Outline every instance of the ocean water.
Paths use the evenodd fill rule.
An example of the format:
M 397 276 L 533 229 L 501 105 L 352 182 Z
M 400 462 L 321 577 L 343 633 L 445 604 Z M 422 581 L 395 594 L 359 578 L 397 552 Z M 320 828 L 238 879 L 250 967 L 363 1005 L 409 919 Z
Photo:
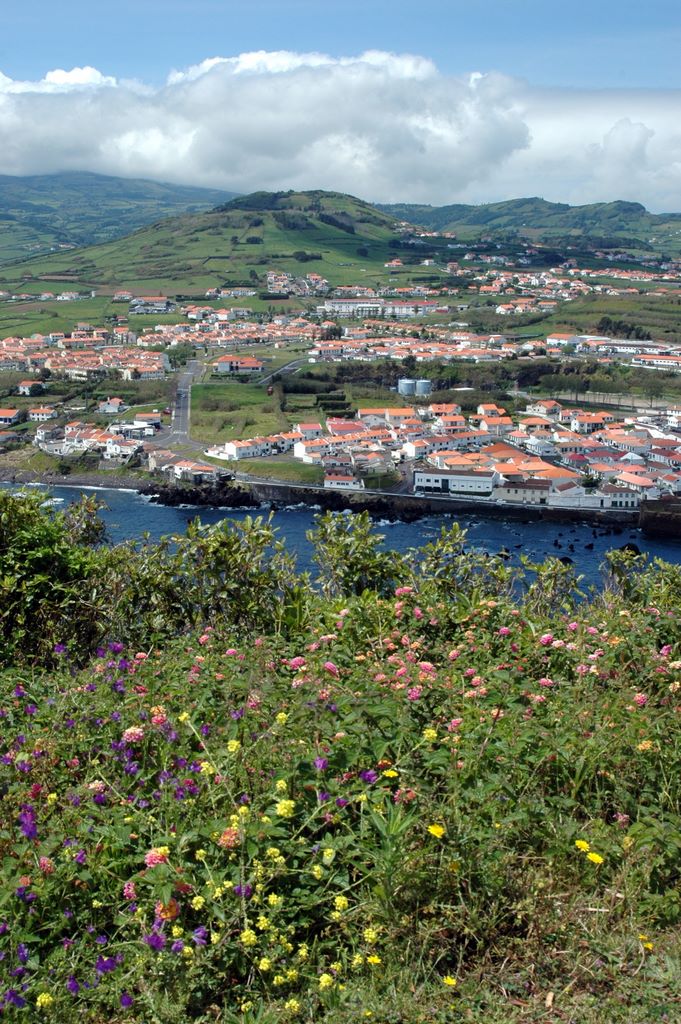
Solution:
M 485 518 L 478 516 L 432 515 L 413 523 L 378 521 L 374 529 L 383 536 L 383 547 L 402 552 L 434 541 L 443 526 L 448 527 L 456 520 L 466 532 L 469 546 L 494 554 L 506 553 L 512 565 L 522 553 L 536 563 L 550 556 L 572 558 L 576 572 L 584 576 L 584 583 L 599 586 L 602 566 L 607 551 L 631 543 L 653 558 L 657 557 L 673 563 L 681 563 L 681 540 L 653 539 L 632 528 L 593 527 L 585 524 L 562 524 Z M 107 536 L 111 543 L 141 539 L 146 533 L 153 542 L 166 535 L 183 534 L 188 524 L 197 517 L 206 525 L 223 519 L 242 520 L 248 516 L 268 516 L 270 512 L 268 505 L 258 509 L 240 510 L 183 506 L 175 508 L 156 504 L 133 491 L 62 486 L 49 488 L 33 484 L 30 489 L 44 491 L 46 503 L 57 509 L 80 498 L 81 493 L 94 494 L 102 504 L 100 514 L 107 527 Z M 274 511 L 272 520 L 281 538 L 296 556 L 299 571 L 314 571 L 313 552 L 305 533 L 313 527 L 318 510 L 306 505 L 297 505 Z M 19 490 L 11 484 L 0 484 L 4 488 Z

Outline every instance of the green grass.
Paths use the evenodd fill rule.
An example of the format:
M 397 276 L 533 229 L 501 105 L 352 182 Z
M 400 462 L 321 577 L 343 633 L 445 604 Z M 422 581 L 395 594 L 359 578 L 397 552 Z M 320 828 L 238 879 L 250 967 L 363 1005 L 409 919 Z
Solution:
M 316 485 L 323 483 L 324 472 L 321 467 L 309 465 L 288 457 L 269 458 L 260 458 L 237 463 L 237 470 L 264 479 L 293 483 Z
M 191 420 L 191 434 L 194 439 L 210 443 L 220 443 L 232 440 L 270 434 L 289 428 L 289 421 L 282 412 L 276 395 L 268 396 L 264 387 L 256 384 L 242 384 L 235 382 L 211 382 L 195 385 L 192 389 Z

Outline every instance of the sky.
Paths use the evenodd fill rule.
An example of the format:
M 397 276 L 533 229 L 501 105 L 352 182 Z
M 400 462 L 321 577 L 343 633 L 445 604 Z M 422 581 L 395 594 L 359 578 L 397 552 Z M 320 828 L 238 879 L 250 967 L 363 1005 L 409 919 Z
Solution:
M 570 204 L 623 199 L 641 202 L 655 212 L 681 209 L 681 11 L 677 0 L 650 0 L 645 4 L 592 0 L 550 5 L 536 0 L 428 0 L 343 0 L 60 0 L 3 0 L 0 34 L 0 173 L 19 175 L 81 170 L 243 191 L 258 189 L 322 188 L 348 191 L 372 201 L 433 203 L 487 202 L 533 194 Z

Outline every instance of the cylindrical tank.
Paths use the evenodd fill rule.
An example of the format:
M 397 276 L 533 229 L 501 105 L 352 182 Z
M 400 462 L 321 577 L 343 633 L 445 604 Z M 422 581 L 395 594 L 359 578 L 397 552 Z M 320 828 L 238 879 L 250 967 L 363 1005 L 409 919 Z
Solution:
M 415 381 L 415 394 L 418 396 L 427 396 L 431 394 L 432 388 L 432 381 L 425 379 L 420 379 Z
M 406 378 L 402 378 L 398 380 L 398 394 L 406 396 L 411 396 L 415 394 L 416 382 L 414 379 Z

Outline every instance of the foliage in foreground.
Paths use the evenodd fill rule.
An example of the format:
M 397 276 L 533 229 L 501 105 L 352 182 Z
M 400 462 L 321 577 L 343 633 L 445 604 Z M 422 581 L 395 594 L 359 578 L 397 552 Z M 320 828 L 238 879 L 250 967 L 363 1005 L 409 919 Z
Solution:
M 0 1015 L 9 1020 L 203 1022 L 378 1021 L 604 1020 L 634 1023 L 678 1019 L 681 838 L 679 747 L 681 672 L 677 568 L 612 558 L 610 583 L 599 597 L 579 598 L 568 570 L 555 562 L 515 585 L 506 568 L 466 554 L 456 530 L 422 552 L 418 564 L 379 552 L 365 520 L 322 519 L 317 536 L 323 594 L 269 574 L 268 561 L 243 567 L 244 579 L 261 572 L 262 623 L 248 594 L 242 625 L 235 610 L 191 634 L 136 649 L 109 640 L 81 667 L 82 651 L 59 642 L 53 669 L 16 665 L 2 676 L 0 762 Z M 279 587 L 280 614 L 267 602 Z M 237 609 L 240 595 L 235 584 L 228 594 Z

